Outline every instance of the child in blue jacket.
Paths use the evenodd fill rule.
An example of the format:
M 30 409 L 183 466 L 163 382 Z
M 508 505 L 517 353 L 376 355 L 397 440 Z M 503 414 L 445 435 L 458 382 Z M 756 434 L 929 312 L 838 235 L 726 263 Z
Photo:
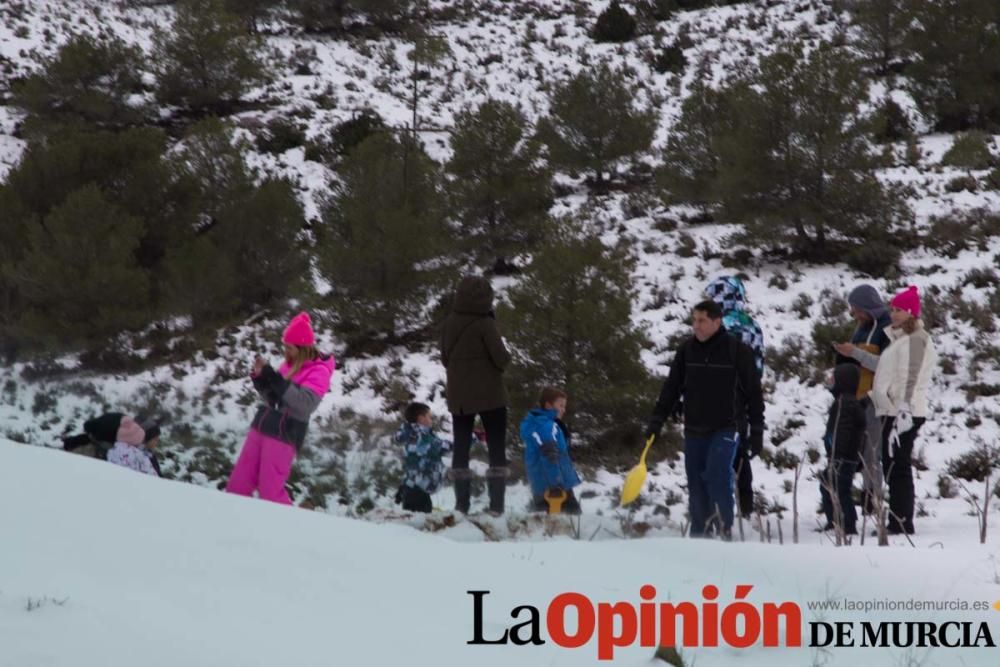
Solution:
M 565 412 L 567 400 L 566 392 L 547 386 L 540 394 L 538 406 L 530 411 L 520 425 L 520 435 L 525 445 L 525 469 L 532 490 L 534 510 L 546 511 L 548 506 L 544 497 L 545 491 L 550 491 L 550 495 L 560 495 L 560 490 L 566 493 L 567 497 L 562 506 L 562 512 L 580 514 L 580 507 L 572 489 L 581 483 L 569 455 L 569 433 L 561 419 Z
M 395 435 L 395 442 L 404 448 L 404 479 L 397 495 L 397 502 L 401 502 L 404 510 L 428 513 L 432 511 L 431 494 L 435 493 L 441 485 L 443 469 L 442 455 L 451 450 L 451 443 L 441 439 L 433 432 L 433 420 L 430 407 L 421 403 L 411 403 L 404 412 L 405 421 Z

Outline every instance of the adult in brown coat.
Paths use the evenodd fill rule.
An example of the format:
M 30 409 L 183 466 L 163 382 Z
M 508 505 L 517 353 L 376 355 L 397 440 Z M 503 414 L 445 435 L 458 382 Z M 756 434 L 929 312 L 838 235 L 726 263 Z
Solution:
M 491 514 L 503 514 L 506 479 L 508 472 L 505 448 L 508 396 L 503 383 L 503 372 L 512 359 L 497 329 L 493 307 L 494 292 L 489 281 L 483 277 L 467 276 L 462 279 L 457 288 L 451 313 L 445 321 L 441 339 L 441 360 L 447 371 L 446 393 L 449 410 L 452 414 L 454 447 L 452 465 L 456 497 L 456 510 L 465 513 L 469 512 L 471 479 L 469 455 L 475 418 L 479 414 L 486 432 L 490 466 L 487 477 Z

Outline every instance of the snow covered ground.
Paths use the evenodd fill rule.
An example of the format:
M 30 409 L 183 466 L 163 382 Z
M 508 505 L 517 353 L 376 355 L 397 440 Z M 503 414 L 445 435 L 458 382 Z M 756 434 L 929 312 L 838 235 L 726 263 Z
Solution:
M 708 61 L 714 80 L 775 48 L 778 33 L 810 41 L 832 38 L 840 21 L 825 3 L 803 1 L 756 3 L 679 13 L 650 34 L 624 45 L 593 44 L 586 33 L 603 4 L 551 0 L 537 3 L 503 3 L 437 26 L 452 52 L 428 80 L 420 117 L 434 126 L 448 125 L 458 110 L 490 96 L 519 103 L 533 121 L 546 113 L 545 90 L 598 57 L 635 70 L 640 99 L 661 111 L 656 146 L 664 145 L 700 60 Z M 997 294 L 997 284 L 977 288 L 966 280 L 971 271 L 998 270 L 1000 238 L 948 258 L 937 244 L 903 255 L 903 281 L 870 280 L 842 266 L 785 265 L 757 257 L 737 269 L 725 266 L 722 254 L 734 250 L 727 238 L 739 225 L 700 225 L 684 220 L 684 209 L 634 208 L 625 194 L 588 198 L 580 186 L 555 204 L 556 214 L 582 208 L 609 244 L 623 234 L 634 240 L 640 259 L 634 278 L 639 294 L 633 313 L 635 326 L 648 326 L 652 347 L 643 354 L 649 367 L 663 374 L 672 352 L 666 343 L 684 329 L 684 316 L 712 276 L 745 271 L 752 312 L 764 328 L 768 348 L 779 350 L 808 346 L 814 325 L 828 320 L 823 306 L 864 281 L 889 294 L 907 282 L 941 290 L 936 298 L 950 309 L 959 298 L 985 308 Z M 214 342 L 187 359 L 134 374 L 75 373 L 76 358 L 59 360 L 70 372 L 49 372 L 22 364 L 0 369 L 0 437 L 43 446 L 57 446 L 59 434 L 78 430 L 84 418 L 108 408 L 168 415 L 164 436 L 167 472 L 205 487 L 219 484 L 222 465 L 207 473 L 205 461 L 226 463 L 235 457 L 251 415 L 252 392 L 243 372 L 257 351 L 276 357 L 281 321 L 265 321 L 220 332 Z M 373 506 L 366 516 L 377 522 L 422 524 L 397 514 L 388 493 L 373 482 L 399 462 L 388 438 L 398 419 L 383 397 L 386 379 L 397 381 L 444 416 L 443 373 L 435 349 L 396 350 L 379 358 L 341 359 L 331 392 L 319 411 L 296 472 L 305 480 L 338 475 L 322 493 L 331 514 L 354 516 Z M 963 494 L 943 493 L 938 481 L 948 461 L 972 448 L 976 437 L 993 444 L 1000 435 L 1000 394 L 970 396 L 969 384 L 1000 385 L 1000 334 L 979 328 L 951 313 L 934 333 L 940 354 L 952 367 L 937 376 L 932 399 L 934 414 L 917 441 L 917 454 L 927 468 L 917 472 L 917 547 L 978 548 L 977 525 Z M 292 33 L 267 37 L 268 46 L 285 55 L 274 84 L 252 94 L 270 105 L 234 119 L 249 126 L 277 117 L 300 118 L 310 139 L 322 135 L 360 109 L 373 108 L 393 124 L 407 120 L 406 42 L 396 38 L 338 40 Z M 0 61 L 9 64 L 8 80 L 33 68 L 32 52 L 51 53 L 75 31 L 109 31 L 148 49 L 153 25 L 165 25 L 171 10 L 89 0 L 70 3 L 36 0 L 0 23 Z M 631 514 L 616 508 L 623 471 L 587 470 L 582 506 L 595 541 L 622 537 L 638 524 L 648 536 L 672 536 L 681 531 L 685 497 L 683 467 L 676 461 L 653 465 L 644 503 Z M 926 134 L 918 139 L 921 158 L 917 166 L 902 165 L 903 144 L 893 147 L 898 163 L 880 173 L 884 180 L 911 185 L 917 229 L 925 229 L 931 216 L 978 209 L 1000 211 L 1000 191 L 946 192 L 945 184 L 966 171 L 939 164 L 953 137 Z M 806 379 L 768 377 L 768 448 L 802 457 L 818 448 L 829 398 L 822 386 Z M 335 175 L 297 148 L 280 155 L 256 155 L 254 161 L 297 180 L 308 208 Z M 755 463 L 755 487 L 772 507 L 764 518 L 787 539 L 791 532 L 791 471 Z M 689 36 L 688 67 L 682 75 L 655 73 L 647 60 L 655 43 L 670 44 L 682 34 Z M 457 539 L 544 539 L 547 531 L 520 517 L 513 526 L 493 527 L 487 532 L 465 525 L 446 531 Z M 18 116 L 10 107 L 0 107 L 0 179 L 17 160 L 25 143 L 13 136 Z M 817 546 L 830 542 L 814 531 L 819 494 L 816 483 L 805 481 L 799 493 L 803 542 Z M 424 137 L 434 158 L 445 159 L 450 151 L 438 132 Z M 516 512 L 527 502 L 527 489 L 519 483 L 509 489 L 509 506 Z M 878 85 L 872 95 L 890 94 L 909 110 L 913 103 L 903 92 Z M 434 499 L 437 507 L 450 508 L 454 500 L 447 488 Z M 325 330 L 322 344 L 339 355 L 338 342 Z M 747 526 L 747 540 L 760 539 Z
M 490 590 L 483 603 L 483 638 L 500 637 L 516 605 L 533 605 L 541 610 L 544 629 L 547 604 L 559 593 L 580 592 L 595 601 L 640 603 L 639 588 L 654 585 L 658 602 L 703 601 L 702 586 L 718 586 L 720 609 L 732 601 L 736 585 L 753 585 L 748 601 L 800 604 L 804 629 L 811 621 L 896 620 L 988 622 L 994 639 L 1000 639 L 1000 612 L 861 613 L 807 611 L 808 601 L 885 599 L 995 602 L 1000 593 L 996 546 L 853 550 L 814 546 L 785 546 L 668 539 L 593 542 L 564 539 L 549 542 L 466 544 L 396 526 L 346 519 L 217 493 L 42 448 L 0 441 L 0 665 L 15 667 L 113 667 L 139 664 L 151 667 L 294 664 L 303 667 L 339 665 L 590 665 L 598 663 L 596 638 L 576 649 L 557 647 L 542 630 L 543 646 L 469 646 L 474 631 L 472 590 Z M 684 650 L 689 666 L 753 665 L 996 666 L 996 649 L 810 648 L 806 629 L 802 648 L 705 648 Z M 613 664 L 648 665 L 654 650 L 636 645 L 615 650 Z M 571 611 L 566 630 L 575 631 Z

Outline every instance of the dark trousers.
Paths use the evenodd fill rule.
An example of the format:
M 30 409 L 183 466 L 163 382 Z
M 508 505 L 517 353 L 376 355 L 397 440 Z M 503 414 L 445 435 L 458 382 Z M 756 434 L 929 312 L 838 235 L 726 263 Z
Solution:
M 496 408 L 479 414 L 486 432 L 490 468 L 505 468 L 507 464 L 505 445 L 507 422 L 507 407 Z M 454 436 L 452 463 L 452 469 L 469 469 L 470 450 L 472 442 L 475 414 L 465 415 L 452 414 Z
M 856 533 L 857 514 L 852 495 L 853 480 L 857 467 L 856 461 L 850 461 L 835 459 L 829 461 L 827 468 L 822 472 L 823 478 L 820 482 L 820 489 L 823 510 L 828 524 L 835 525 L 840 522 L 845 533 L 850 534 Z M 841 516 L 838 518 L 831 492 L 831 487 L 839 502 Z
M 432 505 L 431 496 L 423 490 L 417 487 L 404 487 L 402 490 L 402 509 L 409 511 L 428 513 L 432 512 Z
M 723 431 L 702 437 L 686 435 L 684 442 L 685 466 L 689 493 L 690 535 L 695 538 L 705 535 L 708 528 L 721 528 L 724 533 L 730 531 L 734 517 L 734 479 L 733 462 L 737 448 L 737 436 L 735 432 Z
M 753 512 L 754 504 L 754 495 L 752 486 L 753 478 L 750 458 L 744 445 L 745 441 L 741 439 L 734 458 L 733 467 L 736 478 L 736 486 L 739 509 L 744 518 L 749 518 Z
M 926 418 L 913 418 L 914 427 L 907 432 L 899 435 L 899 446 L 894 454 L 890 441 L 890 437 L 895 421 L 893 417 L 884 417 L 882 428 L 882 465 L 889 492 L 889 511 L 888 530 L 892 533 L 914 533 L 913 521 L 915 502 L 912 462 L 912 455 L 915 439 Z

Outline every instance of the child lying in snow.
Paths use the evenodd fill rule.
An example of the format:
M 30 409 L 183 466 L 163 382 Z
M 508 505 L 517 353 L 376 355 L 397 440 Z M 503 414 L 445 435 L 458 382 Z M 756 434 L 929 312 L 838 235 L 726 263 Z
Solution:
M 126 416 L 121 419 L 121 423 L 117 432 L 115 445 L 108 453 L 107 460 L 111 463 L 132 469 L 149 475 L 158 476 L 150 457 L 141 447 L 146 439 L 146 434 L 142 427 L 130 417 Z

